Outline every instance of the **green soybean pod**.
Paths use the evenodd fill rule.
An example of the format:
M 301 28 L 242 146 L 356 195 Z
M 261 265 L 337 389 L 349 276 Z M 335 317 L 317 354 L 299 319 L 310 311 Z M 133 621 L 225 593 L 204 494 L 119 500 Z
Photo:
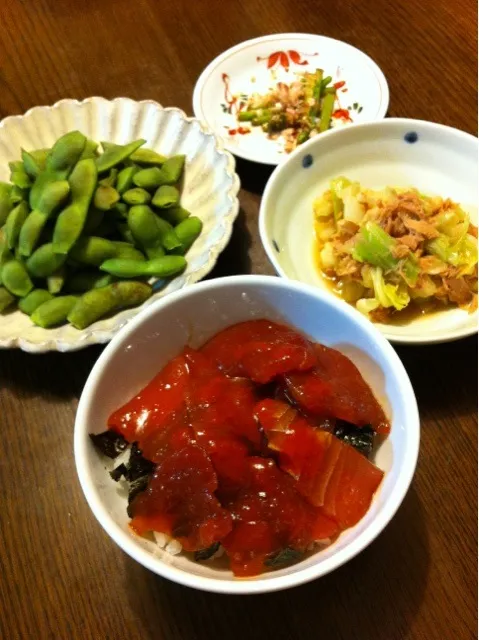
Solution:
M 86 219 L 90 203 L 96 186 L 97 176 L 97 168 L 93 159 L 87 159 L 79 161 L 70 175 L 69 182 L 71 191 L 72 201 L 59 215 L 56 222 L 53 234 L 53 245 L 56 252 L 62 254 L 67 254 L 78 239 L 83 229 Z
M 115 281 L 114 277 L 109 274 L 102 273 L 91 271 L 80 271 L 68 277 L 65 285 L 68 291 L 75 293 L 82 293 L 92 289 L 106 286 Z
M 180 198 L 180 194 L 176 187 L 167 185 L 163 185 L 158 188 L 153 197 L 152 204 L 156 207 L 163 209 L 174 207 L 178 205 Z
M 13 184 L 10 193 L 10 201 L 13 206 L 18 204 L 23 201 L 28 201 L 28 197 L 29 193 L 27 189 L 22 189 Z
M 19 161 L 11 162 L 10 161 L 9 166 L 11 170 L 10 179 L 11 183 L 15 185 L 21 189 L 26 189 L 31 188 L 32 182 L 23 165 L 23 162 Z
M 198 217 L 192 216 L 177 225 L 174 229 L 177 237 L 181 243 L 181 253 L 186 253 L 202 231 L 203 225 L 202 221 Z
M 160 166 L 168 159 L 164 156 L 148 148 L 140 148 L 130 155 L 130 159 L 135 163 L 142 165 Z
M 29 154 L 33 159 L 40 170 L 43 171 L 46 167 L 46 163 L 47 159 L 50 149 L 46 148 L 41 148 L 43 149 L 38 149 L 30 151 Z
M 130 244 L 117 241 L 114 242 L 117 248 L 115 258 L 119 258 L 127 260 L 145 261 L 145 257 L 143 253 Z
M 65 284 L 67 275 L 66 274 L 66 270 L 64 264 L 61 267 L 49 276 L 47 278 L 47 283 L 48 291 L 53 295 L 58 294 L 63 288 Z
M 149 260 L 150 260 L 161 257 L 165 255 L 165 251 L 162 245 L 158 245 L 157 247 L 153 247 L 145 249 L 145 252 Z
M 12 259 L 12 255 L 10 250 L 8 244 L 4 228 L 0 228 L 0 267 L 6 262 L 11 259 Z
M 162 169 L 155 167 L 148 167 L 150 168 L 141 169 L 133 175 L 133 182 L 135 186 L 140 187 L 146 189 L 154 189 L 160 186 L 163 182 L 164 178 L 163 179 Z
M 128 218 L 128 226 L 136 243 L 142 248 L 155 247 L 160 243 L 161 235 L 157 217 L 148 205 L 135 205 L 130 208 Z
M 19 260 L 13 259 L 5 263 L 2 267 L 2 282 L 4 287 L 12 294 L 18 297 L 25 297 L 33 288 L 33 284 L 23 263 Z
M 15 296 L 10 293 L 4 286 L 0 286 L 0 312 L 2 312 L 12 305 L 16 300 Z
M 86 146 L 86 138 L 80 131 L 71 131 L 60 137 L 54 144 L 47 157 L 46 164 L 46 170 L 53 172 L 66 172 L 65 179 L 79 160 Z
M 157 224 L 159 228 L 160 232 L 161 243 L 166 250 L 167 251 L 172 251 L 175 249 L 181 248 L 182 244 L 177 236 L 173 226 L 166 221 L 161 218 L 157 218 Z
M 0 227 L 3 226 L 12 208 L 12 203 L 10 197 L 11 192 L 12 188 L 11 185 L 4 182 L 0 182 Z
M 35 309 L 45 302 L 53 298 L 52 294 L 45 289 L 39 289 L 34 289 L 24 297 L 19 300 L 18 305 L 19 309 L 25 314 L 30 315 L 35 311 Z
M 70 257 L 82 264 L 94 266 L 98 266 L 106 260 L 116 255 L 117 249 L 114 242 L 105 238 L 98 236 L 90 236 L 80 238 L 70 252 Z
M 67 317 L 77 301 L 77 297 L 70 295 L 55 297 L 40 304 L 31 314 L 31 320 L 38 326 L 44 328 L 48 328 L 62 324 L 67 321 Z
M 68 180 L 51 182 L 47 185 L 40 196 L 37 210 L 33 210 L 26 218 L 21 228 L 18 242 L 21 255 L 28 256 L 31 254 L 38 243 L 43 229 L 47 221 L 52 214 L 66 199 L 70 191 Z
M 129 156 L 147 141 L 140 139 L 125 145 L 115 145 L 106 149 L 104 153 L 99 156 L 96 160 L 96 164 L 98 172 L 99 173 L 106 171 L 119 164 L 129 157 Z M 104 149 L 106 144 L 102 143 Z
M 165 255 L 165 256 L 150 260 L 145 263 L 145 270 L 144 275 L 153 276 L 159 278 L 164 278 L 173 276 L 184 270 L 187 264 L 186 260 L 183 256 L 173 255 Z
M 185 155 L 176 155 L 167 159 L 163 165 L 161 169 L 163 177 L 164 182 L 163 180 L 162 184 L 168 185 L 172 185 L 177 183 L 180 179 L 184 168 L 185 162 Z
M 139 168 L 133 165 L 123 168 L 118 174 L 116 184 L 116 188 L 119 194 L 121 195 L 132 187 L 133 183 L 133 179 L 134 175 L 138 172 Z
M 161 217 L 168 221 L 171 225 L 175 226 L 184 220 L 188 218 L 191 214 L 188 210 L 183 207 L 179 205 L 170 208 L 164 209 L 160 212 Z
M 117 282 L 102 288 L 94 289 L 87 292 L 78 300 L 68 316 L 69 322 L 78 329 L 83 329 L 107 314 L 118 310 L 125 307 L 134 306 L 141 304 L 151 296 L 151 287 L 145 283 L 132 281 Z
M 100 184 L 96 189 L 94 196 L 93 203 L 96 208 L 103 211 L 108 211 L 116 205 L 120 199 L 119 193 L 111 186 Z
M 98 143 L 91 139 L 87 137 L 86 139 L 85 146 L 83 150 L 79 159 L 81 160 L 86 159 L 96 158 L 98 154 L 97 151 L 98 147 Z
M 24 224 L 28 214 L 28 206 L 26 202 L 22 201 L 15 207 L 11 210 L 5 223 L 4 228 L 8 246 L 10 249 L 14 249 L 17 243 L 22 225 Z
M 108 175 L 100 180 L 99 181 L 99 185 L 107 186 L 111 187 L 115 187 L 116 180 L 118 175 L 118 169 L 114 166 L 110 171 Z
M 31 256 L 27 260 L 26 266 L 29 273 L 36 278 L 45 278 L 51 275 L 61 267 L 65 261 L 66 257 L 64 254 L 59 254 L 55 252 L 54 247 L 52 243 L 46 243 L 35 250 Z
M 138 187 L 127 190 L 122 196 L 122 199 L 126 204 L 131 205 L 148 204 L 151 200 L 151 196 L 149 192 L 142 188 Z
M 120 258 L 114 258 L 106 261 L 100 266 L 101 270 L 113 276 L 121 278 L 134 278 L 146 276 L 146 267 L 148 263 L 144 260 L 131 260 Z
M 21 149 L 21 154 L 24 172 L 29 176 L 29 178 L 34 180 L 39 174 L 42 170 L 35 158 L 30 153 L 23 149 Z

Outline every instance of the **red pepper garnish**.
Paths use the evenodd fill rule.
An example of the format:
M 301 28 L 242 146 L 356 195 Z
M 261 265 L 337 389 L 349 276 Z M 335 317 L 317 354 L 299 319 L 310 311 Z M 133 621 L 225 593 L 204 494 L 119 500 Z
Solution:
M 337 90 L 345 86 L 346 82 L 345 81 L 341 81 L 334 83 L 334 85 L 333 85 Z
M 305 60 L 302 60 L 300 55 L 297 51 L 293 50 L 290 50 L 287 52 L 291 60 L 294 64 L 301 65 L 306 65 L 309 63 Z
M 349 113 L 349 110 L 345 109 L 337 109 L 332 113 L 332 117 L 338 119 L 342 119 L 347 121 L 352 122 L 352 120 Z

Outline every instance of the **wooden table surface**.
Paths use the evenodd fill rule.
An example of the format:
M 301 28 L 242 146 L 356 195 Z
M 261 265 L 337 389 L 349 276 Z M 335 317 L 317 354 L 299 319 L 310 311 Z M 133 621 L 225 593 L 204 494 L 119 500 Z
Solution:
M 460 640 L 476 637 L 477 465 L 477 341 L 473 338 L 440 346 L 397 349 L 416 390 L 422 421 L 421 449 L 415 479 L 399 512 L 380 537 L 353 561 L 322 579 L 290 591 L 250 597 L 221 596 L 194 591 L 159 578 L 131 560 L 103 532 L 86 505 L 76 477 L 72 448 L 73 421 L 81 390 L 101 348 L 95 347 L 73 354 L 28 355 L 19 351 L 0 351 L 0 427 L 3 435 L 0 456 L 0 635 L 1 639 L 190 640 L 241 639 L 281 640 L 319 638 L 335 640 Z M 312 32 L 342 39 L 364 50 L 382 67 L 391 86 L 390 116 L 403 116 L 440 122 L 477 134 L 476 4 L 471 0 L 413 0 L 392 3 L 387 0 L 332 1 L 296 0 L 173 0 L 167 3 L 153 0 L 9 0 L 2 5 L 0 24 L 0 117 L 21 113 L 35 105 L 53 103 L 61 98 L 91 96 L 149 98 L 192 112 L 192 91 L 197 77 L 214 56 L 242 40 L 274 32 Z M 241 213 L 232 239 L 213 275 L 273 272 L 260 245 L 257 229 L 258 206 L 267 171 L 238 163 L 242 183 Z

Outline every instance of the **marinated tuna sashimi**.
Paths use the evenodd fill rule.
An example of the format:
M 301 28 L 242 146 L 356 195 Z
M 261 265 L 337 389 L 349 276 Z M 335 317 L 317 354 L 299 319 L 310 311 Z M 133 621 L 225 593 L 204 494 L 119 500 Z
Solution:
M 122 477 L 129 484 L 128 511 L 131 529 L 139 535 L 163 534 L 176 540 L 175 544 L 201 562 L 209 559 L 222 545 L 234 575 L 247 577 L 294 562 L 319 543 L 328 544 L 345 529 L 355 525 L 367 512 L 384 474 L 368 458 L 374 448 L 376 433 L 388 434 L 388 419 L 355 365 L 339 351 L 311 342 L 293 329 L 267 320 L 253 320 L 224 329 L 198 351 L 187 346 L 181 354 L 171 360 L 148 385 L 109 417 L 107 432 L 92 436 L 93 444 L 112 459 L 125 455 L 130 447 L 130 460 L 115 467 L 110 475 L 117 481 Z

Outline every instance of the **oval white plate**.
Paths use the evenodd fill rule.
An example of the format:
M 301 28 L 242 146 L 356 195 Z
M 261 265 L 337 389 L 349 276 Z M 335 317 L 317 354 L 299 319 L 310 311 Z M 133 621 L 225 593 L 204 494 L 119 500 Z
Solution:
M 71 130 L 78 129 L 96 141 L 106 140 L 121 144 L 141 137 L 147 140 L 147 146 L 165 155 L 186 154 L 186 164 L 181 203 L 203 221 L 203 231 L 188 253 L 186 270 L 158 291 L 140 307 L 124 310 L 113 316 L 99 321 L 81 332 L 68 324 L 52 329 L 43 329 L 34 325 L 29 317 L 19 311 L 0 314 L 0 348 L 18 347 L 28 352 L 69 351 L 80 349 L 92 344 L 108 342 L 117 331 L 141 309 L 167 294 L 198 281 L 211 271 L 230 238 L 234 222 L 239 210 L 238 194 L 240 183 L 236 173 L 234 159 L 224 148 L 222 142 L 195 118 L 189 118 L 179 109 L 162 107 L 159 103 L 148 100 L 137 102 L 127 98 L 118 98 L 110 101 L 99 97 L 92 97 L 81 102 L 74 100 L 63 100 L 51 106 L 35 107 L 21 116 L 8 117 L 0 123 L 0 180 L 9 180 L 8 161 L 20 159 L 20 148 L 31 149 L 50 147 L 57 138 Z
M 278 164 L 289 156 L 282 149 L 282 140 L 269 140 L 260 127 L 251 127 L 251 133 L 244 135 L 229 135 L 227 131 L 238 128 L 237 118 L 226 110 L 228 99 L 239 94 L 264 93 L 278 81 L 290 83 L 295 79 L 297 73 L 322 68 L 326 75 L 331 75 L 334 83 L 344 81 L 345 85 L 338 91 L 339 107 L 344 108 L 358 106 L 349 112 L 353 123 L 372 121 L 384 118 L 389 104 L 389 91 L 385 76 L 375 62 L 361 51 L 346 43 L 319 35 L 290 33 L 270 35 L 246 41 L 231 48 L 213 60 L 202 73 L 196 84 L 193 97 L 193 107 L 196 117 L 206 122 L 216 134 L 223 137 L 227 148 L 238 156 L 251 161 L 274 165 Z M 345 121 L 335 118 L 333 126 L 341 126 Z
M 477 225 L 478 140 L 474 136 L 446 126 L 428 122 L 404 119 L 386 119 L 380 122 L 360 125 L 326 133 L 304 144 L 293 153 L 287 161 L 273 172 L 266 187 L 261 204 L 259 225 L 262 242 L 269 258 L 279 275 L 315 285 L 327 290 L 334 295 L 318 271 L 314 258 L 313 201 L 327 189 L 331 178 L 344 175 L 370 188 L 381 188 L 385 186 L 414 187 L 425 193 L 447 197 L 461 204 Z M 471 314 L 459 309 L 452 309 L 419 318 L 403 326 L 375 324 L 392 342 L 426 344 L 453 340 L 476 333 L 478 313 Z

